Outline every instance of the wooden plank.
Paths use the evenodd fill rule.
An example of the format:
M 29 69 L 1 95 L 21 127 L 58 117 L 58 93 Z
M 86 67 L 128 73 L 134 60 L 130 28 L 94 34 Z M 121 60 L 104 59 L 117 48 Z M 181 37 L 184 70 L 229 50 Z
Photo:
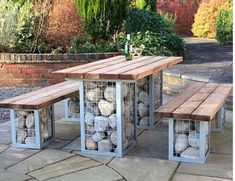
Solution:
M 94 71 L 104 68 L 109 67 L 113 67 L 111 66 L 127 61 L 123 58 L 120 58 L 120 59 L 113 61 L 104 63 L 100 63 L 100 64 L 94 66 L 90 66 L 86 68 L 79 69 L 75 71 L 68 73 L 66 75 L 67 78 L 84 78 L 84 76 L 87 72 Z
M 94 70 L 86 73 L 84 76 L 84 78 L 93 79 L 97 79 L 101 78 L 101 75 L 106 72 L 114 71 L 116 69 L 127 67 L 129 65 L 133 65 L 141 61 L 144 61 L 151 58 L 151 56 L 144 56 L 140 57 L 137 58 L 135 56 L 132 61 L 125 61 L 115 65 L 107 67 L 102 68 L 98 70 Z
M 212 94 L 191 114 L 191 119 L 198 120 L 208 121 L 212 120 L 215 115 L 217 112 L 222 106 L 223 105 L 232 89 L 232 85 L 230 84 L 220 84 Z
M 98 74 L 94 73 L 92 75 L 88 73 L 86 77 L 91 77 L 89 78 L 96 77 L 97 77 L 101 79 L 119 79 L 119 74 L 126 71 L 133 70 L 137 68 L 141 67 L 147 64 L 161 60 L 164 57 L 138 57 L 140 58 L 130 61 L 128 61 L 124 62 L 121 66 L 117 65 L 115 65 L 111 67 L 108 68 L 110 69 L 106 69 L 106 72 L 98 72 Z
M 142 67 L 125 72 L 121 73 L 119 76 L 120 79 L 127 80 L 138 80 L 145 77 L 150 75 L 163 69 L 171 66 L 175 64 L 179 63 L 183 61 L 183 58 L 181 57 L 167 57 L 163 59 L 164 60 L 154 62 L 150 64 L 148 64 Z
M 116 60 L 124 58 L 124 56 L 116 56 L 114 57 L 113 57 L 105 59 L 99 61 L 91 62 L 93 63 L 88 63 L 81 65 L 73 67 L 67 68 L 68 69 L 64 69 L 57 71 L 53 72 L 53 73 L 58 75 L 58 74 L 66 76 L 67 73 L 73 72 L 77 70 L 83 69 L 89 67 L 95 66 L 101 64 L 106 64 L 108 62 L 116 61 Z
M 192 112 L 197 109 L 198 106 L 202 104 L 203 100 L 204 102 L 206 98 L 212 94 L 215 89 L 220 85 L 211 83 L 207 84 L 203 87 L 191 97 L 187 100 L 172 113 L 172 117 L 176 119 L 190 119 L 191 117 Z
M 30 97 L 40 94 L 43 92 L 48 92 L 54 89 L 57 89 L 59 87 L 64 87 L 68 85 L 72 85 L 77 86 L 77 82 L 73 81 L 67 81 L 57 84 L 47 87 L 33 91 L 25 94 L 21 95 L 11 98 L 10 98 L 0 101 L 0 108 L 8 108 L 11 103 L 12 105 L 12 102 L 19 101 L 27 98 Z
M 182 91 L 182 93 L 181 93 L 170 101 L 163 105 L 155 111 L 155 114 L 159 116 L 171 118 L 172 116 L 172 112 L 173 112 L 187 100 L 191 97 L 206 84 L 201 82 L 199 83 L 195 83 L 191 85 Z

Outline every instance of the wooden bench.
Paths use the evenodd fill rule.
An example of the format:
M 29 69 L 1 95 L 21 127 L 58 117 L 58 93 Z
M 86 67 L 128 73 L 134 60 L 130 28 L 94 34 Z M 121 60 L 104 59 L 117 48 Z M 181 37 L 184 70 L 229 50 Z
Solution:
M 12 98 L 7 99 L 0 102 L 0 108 L 6 108 L 10 109 L 10 113 L 12 133 L 12 146 L 15 147 L 33 148 L 40 149 L 44 146 L 48 144 L 49 142 L 54 140 L 54 108 L 54 104 L 65 99 L 77 97 L 79 88 L 78 83 L 74 81 L 66 81 L 61 83 L 47 87 L 28 93 Z
M 209 152 L 210 146 L 210 130 L 211 126 L 216 130 L 221 130 L 223 126 L 225 119 L 225 109 L 224 107 L 226 100 L 232 89 L 232 85 L 228 84 L 200 83 L 196 83 L 191 85 L 175 98 L 158 108 L 155 112 L 158 116 L 169 118 L 169 159 L 171 160 L 187 162 L 198 163 L 204 163 Z

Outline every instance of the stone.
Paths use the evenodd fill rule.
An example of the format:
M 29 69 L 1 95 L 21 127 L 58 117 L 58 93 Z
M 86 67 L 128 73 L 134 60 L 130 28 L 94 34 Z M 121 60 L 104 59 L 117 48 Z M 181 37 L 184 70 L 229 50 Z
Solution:
M 23 116 L 19 116 L 21 117 L 15 118 L 15 119 L 17 126 L 17 128 L 22 130 L 23 128 L 24 130 L 25 124 L 25 118 Z
M 78 102 L 75 102 L 70 100 L 69 103 L 69 109 L 71 113 L 79 113 L 80 111 L 80 106 Z
M 103 151 L 110 152 L 112 149 L 112 144 L 110 140 L 108 139 L 104 140 L 106 139 L 102 140 L 99 142 L 98 143 L 98 151 Z
M 131 137 L 131 139 L 134 135 L 135 128 L 133 124 L 129 122 L 127 122 L 126 125 L 126 137 L 129 138 Z
M 117 145 L 117 131 L 115 131 L 111 133 L 110 140 L 114 145 Z
M 19 174 L 9 171 L 1 169 L 0 170 L 0 181 L 22 181 L 29 180 L 31 177 L 28 176 L 23 174 Z
M 105 99 L 111 102 L 115 103 L 116 97 L 116 88 L 114 87 L 106 87 L 105 92 L 104 90 L 104 95 Z
M 95 117 L 92 113 L 88 112 L 86 112 L 85 117 L 85 123 L 90 126 L 93 126 L 94 125 L 94 121 Z
M 98 107 L 100 111 L 103 116 L 109 116 L 114 112 L 115 108 L 115 104 L 114 104 L 103 99 L 99 101 L 98 106 Z
M 190 131 L 188 137 L 188 142 L 191 147 L 199 148 L 200 142 L 200 134 L 198 132 L 194 131 Z
M 128 95 L 129 89 L 128 91 L 128 86 L 126 84 L 122 84 L 122 88 L 121 86 L 122 92 L 122 97 L 126 97 Z
M 198 159 L 199 157 L 199 149 L 198 148 L 188 147 L 187 149 L 183 151 L 180 155 L 182 158 L 191 159 Z
M 44 109 L 43 108 L 40 114 L 41 120 L 41 122 L 45 124 L 50 121 L 51 117 L 51 112 L 50 107 L 48 107 Z
M 84 82 L 84 88 L 87 90 L 97 88 L 97 84 L 93 82 Z
M 129 121 L 130 118 L 132 113 L 131 107 L 131 103 L 129 102 L 125 102 L 124 106 L 123 107 L 123 112 L 125 121 Z
M 95 129 L 94 126 L 86 126 L 86 129 L 88 133 L 89 134 L 93 135 L 95 133 Z
M 26 124 L 27 128 L 33 128 L 34 126 L 34 121 L 35 123 L 34 118 L 34 114 L 28 114 L 26 120 Z
M 92 137 L 93 141 L 98 142 L 102 140 L 105 136 L 104 132 L 100 131 L 98 131 L 94 133 Z
M 116 114 L 111 114 L 113 115 L 109 116 L 109 126 L 114 129 L 117 127 L 117 121 Z
M 142 78 L 144 79 L 141 79 L 137 81 L 137 85 L 138 87 L 142 87 L 147 83 L 147 79 L 146 78 Z
M 97 148 L 97 143 L 95 141 L 90 138 L 88 138 L 87 140 L 86 138 L 85 147 L 86 145 L 86 149 L 91 150 L 96 150 Z
M 209 131 L 209 125 L 206 121 L 205 124 L 206 122 L 205 127 L 205 134 L 208 135 Z M 197 123 L 196 128 L 197 132 L 200 132 L 200 123 Z
M 145 116 L 147 117 L 144 117 L 140 120 L 139 125 L 142 126 L 149 126 L 149 116 Z
M 178 121 L 176 121 L 175 128 L 175 132 L 178 133 L 186 133 L 190 130 L 189 129 L 190 122 Z
M 183 151 L 187 148 L 188 144 L 188 139 L 187 135 L 183 134 L 178 134 L 176 135 L 175 146 L 175 152 L 178 153 L 182 152 Z
M 28 111 L 18 111 L 19 116 L 26 116 L 30 113 Z
M 173 178 L 172 181 L 181 181 L 185 180 L 196 181 L 232 181 L 229 179 L 225 179 L 221 178 L 211 177 L 196 175 L 182 174 L 176 173 Z
M 146 91 L 142 91 L 139 93 L 138 100 L 146 105 L 149 105 L 149 97 L 148 93 L 144 92 Z
M 35 137 L 27 137 L 25 140 L 25 144 L 35 144 L 36 142 L 36 141 Z
M 144 117 L 147 116 L 148 112 L 148 109 L 146 105 L 142 103 L 139 103 L 138 105 L 138 109 L 139 115 L 140 117 Z
M 25 139 L 27 136 L 27 132 L 24 130 L 18 130 L 17 133 L 17 143 L 22 144 L 24 143 Z
M 88 99 L 89 100 L 95 103 L 99 101 L 102 97 L 101 98 L 101 93 L 102 93 L 100 88 L 98 87 L 96 88 L 89 90 L 91 91 L 86 92 L 86 96 Z
M 93 114 L 95 116 L 99 116 L 100 114 L 100 112 L 97 105 L 88 100 L 86 100 L 85 105 L 85 112 L 89 112 Z
M 109 122 L 109 118 L 101 116 L 96 116 L 98 117 L 95 117 L 94 125 L 95 131 L 104 131 L 108 128 Z

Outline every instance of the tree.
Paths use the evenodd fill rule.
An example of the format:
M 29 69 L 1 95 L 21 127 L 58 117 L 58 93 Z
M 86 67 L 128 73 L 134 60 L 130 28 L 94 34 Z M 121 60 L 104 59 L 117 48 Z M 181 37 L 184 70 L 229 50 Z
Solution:
M 84 19 L 86 32 L 90 35 L 93 41 L 93 43 L 95 43 L 100 40 L 107 40 L 111 38 L 115 33 L 121 29 L 124 20 L 126 16 L 128 5 L 128 1 L 126 0 L 76 0 L 77 6 L 78 9 L 81 15 Z

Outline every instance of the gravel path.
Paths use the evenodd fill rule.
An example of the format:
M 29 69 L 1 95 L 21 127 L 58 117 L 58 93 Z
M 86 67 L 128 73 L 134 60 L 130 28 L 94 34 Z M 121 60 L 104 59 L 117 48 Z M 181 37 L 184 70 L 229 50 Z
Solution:
M 0 87 L 0 100 L 2 100 L 13 97 L 26 93 L 30 92 L 37 89 L 42 88 L 40 87 L 26 87 L 22 88 L 14 87 Z M 2 123 L 10 120 L 9 111 L 10 110 L 4 109 L 0 109 L 0 123 Z

